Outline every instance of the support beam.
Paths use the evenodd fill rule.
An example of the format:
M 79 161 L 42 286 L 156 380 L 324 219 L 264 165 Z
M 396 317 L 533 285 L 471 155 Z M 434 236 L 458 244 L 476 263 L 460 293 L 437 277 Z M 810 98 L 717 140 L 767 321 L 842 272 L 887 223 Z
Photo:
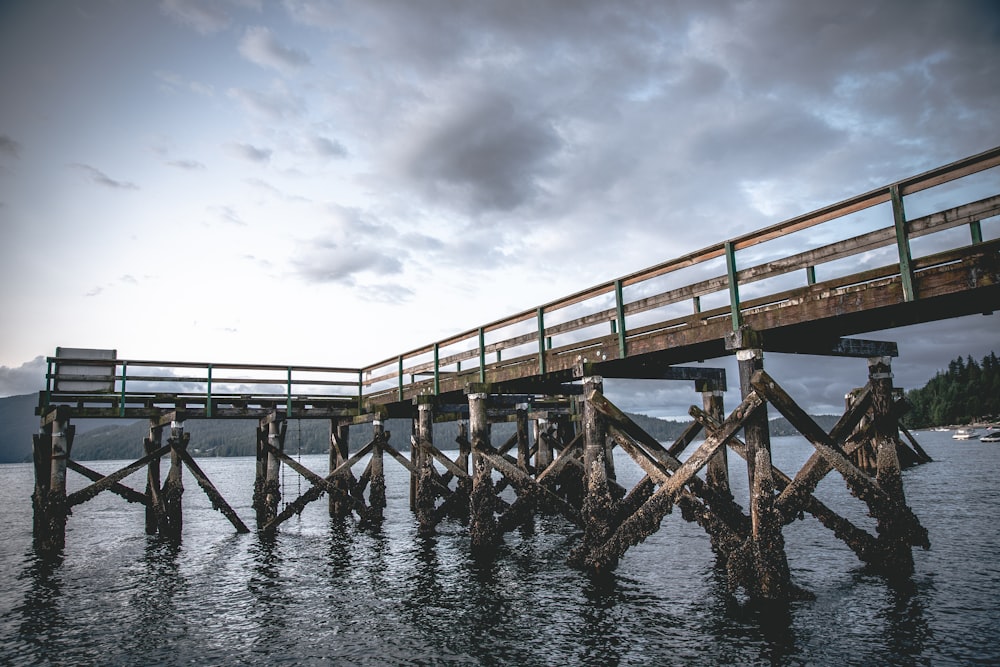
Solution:
M 161 472 L 160 459 L 156 458 L 149 461 L 147 468 L 147 480 L 146 487 L 147 503 L 145 515 L 145 531 L 147 535 L 157 534 L 166 524 L 166 510 L 161 491 Z M 148 455 L 160 448 L 162 444 L 163 427 L 155 420 L 150 420 L 148 435 L 143 441 L 144 452 Z
M 873 357 L 868 360 L 869 383 L 872 388 L 872 440 L 876 454 L 877 473 L 876 478 L 879 487 L 899 505 L 905 507 L 906 503 L 897 451 L 899 435 L 893 407 L 891 357 Z M 885 553 L 884 571 L 895 576 L 907 576 L 912 574 L 914 565 L 910 545 L 914 540 L 909 533 L 910 528 L 904 519 L 895 513 L 889 512 L 877 516 L 877 531 Z M 925 530 L 922 536 L 923 540 L 927 539 Z
M 744 583 L 752 597 L 770 600 L 786 600 L 792 598 L 794 592 L 784 546 L 781 515 L 777 512 L 774 480 L 772 474 L 771 447 L 766 406 L 746 421 L 744 430 L 750 499 L 749 503 L 751 528 L 748 550 L 754 562 L 745 573 Z M 744 399 L 755 392 L 751 382 L 754 374 L 763 369 L 763 347 L 760 334 L 744 327 L 727 340 L 727 347 L 735 349 L 739 371 L 741 393 Z
M 171 423 L 170 436 L 168 440 L 171 456 L 167 478 L 164 483 L 162 493 L 164 500 L 166 521 L 161 535 L 175 541 L 180 541 L 182 533 L 182 496 L 184 492 L 182 473 L 183 469 L 181 452 L 186 449 L 190 439 L 190 434 L 184 431 L 183 422 L 176 421 Z
M 476 392 L 468 395 L 470 418 L 470 426 L 473 455 L 473 479 L 470 500 L 470 525 L 471 547 L 474 555 L 490 557 L 500 537 L 495 518 L 496 496 L 491 476 L 492 470 L 491 460 L 479 453 L 490 446 L 490 434 L 487 413 L 488 394 Z
M 330 420 L 329 472 L 333 471 L 340 467 L 343 462 L 347 460 L 349 454 L 350 420 Z M 334 480 L 334 484 L 341 490 L 339 494 L 328 494 L 328 513 L 331 518 L 345 518 L 351 513 L 351 505 L 344 500 L 345 496 L 349 495 L 355 482 L 352 472 L 349 468 Z

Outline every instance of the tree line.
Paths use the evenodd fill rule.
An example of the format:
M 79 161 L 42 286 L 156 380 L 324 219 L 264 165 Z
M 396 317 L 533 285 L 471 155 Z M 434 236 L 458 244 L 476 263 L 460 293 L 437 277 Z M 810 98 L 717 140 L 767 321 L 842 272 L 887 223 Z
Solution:
M 907 392 L 906 396 L 911 408 L 904 418 L 904 423 L 913 428 L 963 424 L 996 420 L 1000 412 L 1000 361 L 992 351 L 978 363 L 970 356 L 957 358 L 949 362 L 947 370 L 936 374 L 924 387 Z

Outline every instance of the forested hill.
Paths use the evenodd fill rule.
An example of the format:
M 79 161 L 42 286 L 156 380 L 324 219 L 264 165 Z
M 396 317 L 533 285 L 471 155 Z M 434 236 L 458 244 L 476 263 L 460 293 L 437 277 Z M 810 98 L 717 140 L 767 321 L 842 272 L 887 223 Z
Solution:
M 907 392 L 907 398 L 912 408 L 904 418 L 905 423 L 914 428 L 948 425 L 967 424 L 977 422 L 994 421 L 1000 417 L 1000 361 L 993 351 L 978 363 L 970 356 L 965 359 L 958 358 L 950 362 L 946 371 L 937 373 L 924 387 Z

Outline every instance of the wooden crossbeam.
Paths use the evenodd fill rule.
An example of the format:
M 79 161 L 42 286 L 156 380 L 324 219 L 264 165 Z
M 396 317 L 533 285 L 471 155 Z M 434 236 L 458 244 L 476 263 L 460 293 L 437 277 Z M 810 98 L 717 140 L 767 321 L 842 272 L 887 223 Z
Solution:
M 245 525 L 207 476 L 201 469 L 185 448 L 178 448 L 181 458 L 207 496 L 211 500 L 213 508 L 218 509 L 234 526 L 238 533 L 245 534 L 250 532 L 249 528 Z
M 108 490 L 120 496 L 130 503 L 138 503 L 146 506 L 150 502 L 146 495 L 128 487 L 116 482 L 109 487 Z M 78 462 L 68 459 L 67 464 L 68 468 L 88 478 L 94 483 L 103 479 L 104 475 L 84 466 Z
M 425 440 L 417 440 L 411 437 L 414 446 L 422 447 L 436 459 L 450 472 L 457 478 L 466 479 L 471 479 L 470 475 L 431 443 Z
M 929 548 L 929 540 L 927 532 L 909 507 L 886 493 L 875 481 L 855 466 L 837 443 L 802 410 L 780 386 L 764 370 L 758 370 L 750 380 L 755 392 L 760 392 L 790 423 L 802 435 L 813 444 L 819 454 L 842 475 L 852 493 L 867 504 L 872 515 L 876 518 L 897 519 L 907 526 L 906 532 L 912 545 Z
M 832 468 L 828 461 L 817 452 L 813 452 L 793 480 L 781 493 L 776 503 L 777 508 L 788 521 L 799 513 L 806 498 L 812 494 L 821 480 Z M 852 447 L 845 441 L 864 417 L 870 408 L 872 401 L 871 387 L 866 385 L 853 404 L 841 417 L 830 431 L 829 437 L 832 441 L 843 444 L 845 453 L 849 454 L 861 444 L 854 442 Z
M 489 445 L 477 440 L 474 444 L 474 450 L 487 461 L 499 472 L 505 477 L 510 478 L 515 488 L 522 487 L 530 489 L 541 494 L 568 519 L 578 526 L 582 527 L 583 521 L 578 511 L 570 504 L 533 478 L 498 453 L 496 449 Z
M 334 484 L 333 480 L 346 463 L 339 466 L 335 471 L 324 478 L 311 471 L 269 443 L 265 443 L 265 449 L 285 463 L 312 483 L 312 487 L 294 501 L 285 506 L 283 510 L 261 527 L 261 532 L 267 533 L 272 531 L 281 523 L 302 511 L 306 504 L 319 498 L 324 491 L 336 497 L 346 500 L 363 519 L 366 515 L 368 509 L 363 501 L 352 495 L 343 493 L 341 489 Z
M 620 524 L 606 543 L 595 549 L 585 557 L 584 563 L 597 570 L 604 570 L 616 563 L 628 548 L 637 544 L 657 530 L 663 517 L 671 511 L 675 499 L 683 488 L 720 448 L 724 446 L 743 426 L 745 422 L 756 414 L 764 405 L 764 401 L 756 391 L 751 391 L 716 431 L 708 436 L 702 444 L 650 497 L 642 506 Z M 593 397 L 588 394 L 588 401 Z
M 804 501 L 803 509 L 812 515 L 848 545 L 863 562 L 875 563 L 883 553 L 875 536 L 856 526 L 848 520 L 838 515 L 810 493 Z M 695 419 L 704 424 L 705 428 L 710 431 L 720 427 L 720 422 L 703 410 L 695 410 L 691 412 Z M 793 481 L 784 472 L 772 464 L 772 473 L 775 485 L 779 491 L 788 487 Z M 730 448 L 746 461 L 746 445 L 739 438 L 733 437 L 729 444 Z M 795 519 L 785 519 L 786 524 Z
M 158 459 L 170 451 L 172 447 L 168 444 L 119 470 L 106 476 L 86 487 L 67 496 L 67 507 L 72 507 L 87 501 L 91 499 L 97 495 L 154 460 Z

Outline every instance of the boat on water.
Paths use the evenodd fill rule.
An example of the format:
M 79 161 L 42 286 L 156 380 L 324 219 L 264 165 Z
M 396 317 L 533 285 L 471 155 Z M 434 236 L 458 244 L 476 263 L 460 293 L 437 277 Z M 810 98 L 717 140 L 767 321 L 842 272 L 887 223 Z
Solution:
M 978 438 L 975 428 L 959 428 L 953 433 L 952 438 L 959 440 L 969 440 Z
M 1000 442 L 1000 431 L 994 431 L 988 433 L 979 438 L 981 442 Z

